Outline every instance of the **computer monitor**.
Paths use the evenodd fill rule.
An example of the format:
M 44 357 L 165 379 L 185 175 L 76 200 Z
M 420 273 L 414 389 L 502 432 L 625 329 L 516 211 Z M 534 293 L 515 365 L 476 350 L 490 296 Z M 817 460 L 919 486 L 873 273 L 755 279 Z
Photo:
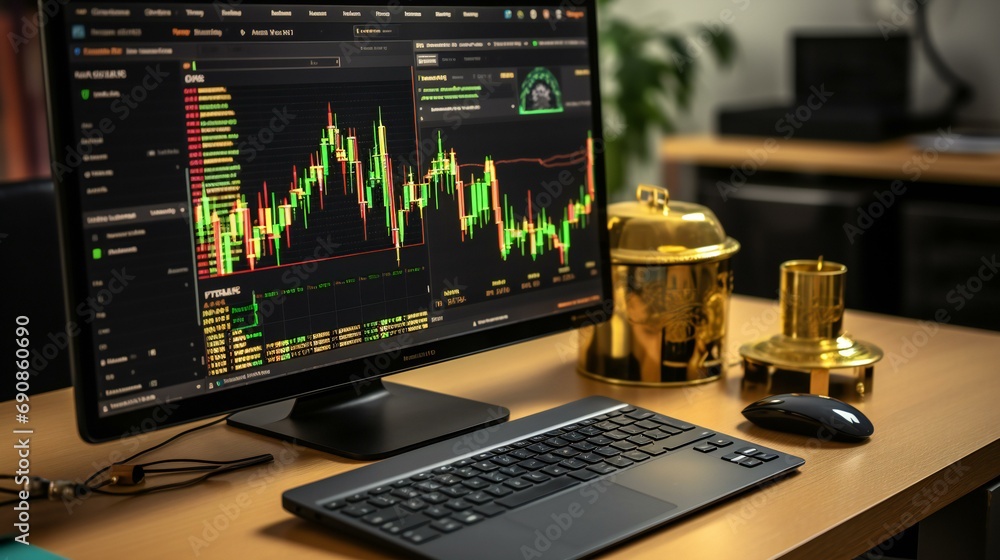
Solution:
M 496 2 L 322 2 L 42 0 L 54 177 L 57 182 L 78 424 L 83 438 L 94 442 L 238 410 L 230 424 L 355 458 L 378 458 L 507 418 L 507 409 L 382 381 L 384 376 L 601 320 L 610 306 L 594 1 L 561 0 L 518 6 Z

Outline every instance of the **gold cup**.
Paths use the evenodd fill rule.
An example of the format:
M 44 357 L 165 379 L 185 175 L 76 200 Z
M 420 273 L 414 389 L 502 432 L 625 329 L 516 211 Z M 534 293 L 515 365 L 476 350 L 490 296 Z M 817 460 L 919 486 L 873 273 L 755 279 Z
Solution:
M 845 283 L 847 267 L 838 263 L 824 261 L 821 256 L 819 260 L 794 260 L 783 263 L 780 268 L 780 305 L 783 335 L 796 339 L 832 339 L 843 335 L 843 318 L 845 307 Z
M 744 390 L 762 390 L 768 394 L 775 392 L 805 392 L 832 396 L 861 398 L 872 390 L 874 365 L 884 354 L 873 344 L 852 338 L 844 329 L 846 266 L 820 258 L 816 260 L 796 260 L 783 263 L 780 268 L 780 286 L 779 303 L 782 329 L 780 334 L 742 345 L 740 349 L 744 364 L 744 376 L 742 386 Z

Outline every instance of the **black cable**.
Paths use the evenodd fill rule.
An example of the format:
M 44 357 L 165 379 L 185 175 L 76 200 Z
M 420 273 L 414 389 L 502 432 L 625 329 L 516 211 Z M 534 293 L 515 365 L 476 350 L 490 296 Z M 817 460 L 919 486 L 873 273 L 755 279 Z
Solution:
M 132 492 L 114 492 L 103 490 L 98 487 L 90 488 L 92 492 L 102 495 L 121 496 L 135 496 L 176 489 L 192 486 L 216 476 L 258 464 L 272 461 L 273 458 L 270 454 L 253 457 L 243 463 L 220 467 L 199 477 L 186 481 L 168 484 L 150 488 L 146 488 Z

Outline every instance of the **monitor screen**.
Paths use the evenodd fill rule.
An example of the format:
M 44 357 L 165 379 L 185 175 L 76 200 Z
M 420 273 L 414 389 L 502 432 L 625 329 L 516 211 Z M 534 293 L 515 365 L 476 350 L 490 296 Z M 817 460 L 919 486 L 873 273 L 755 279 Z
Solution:
M 85 439 L 111 439 L 152 417 L 158 427 L 346 385 L 568 328 L 602 316 L 609 291 L 593 2 L 553 2 L 521 7 L 479 2 L 283 3 L 243 1 L 154 2 L 69 0 L 45 30 L 54 177 L 58 184 L 79 421 Z

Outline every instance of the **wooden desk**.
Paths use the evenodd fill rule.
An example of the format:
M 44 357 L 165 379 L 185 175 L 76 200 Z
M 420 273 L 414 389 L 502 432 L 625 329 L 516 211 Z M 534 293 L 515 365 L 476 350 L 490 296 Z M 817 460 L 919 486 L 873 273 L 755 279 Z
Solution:
M 396 381 L 505 405 L 514 419 L 592 394 L 601 394 L 647 407 L 801 456 L 807 461 L 799 474 L 717 506 L 614 550 L 609 556 L 621 558 L 771 558 L 851 558 L 1000 474 L 1000 333 L 934 325 L 929 335 L 918 322 L 851 311 L 845 319 L 849 330 L 897 356 L 876 366 L 874 392 L 859 407 L 877 426 L 873 439 L 862 445 L 831 443 L 762 430 L 744 421 L 739 411 L 753 398 L 740 392 L 740 367 L 731 367 L 725 381 L 681 389 L 626 388 L 590 380 L 575 373 L 576 333 L 562 334 L 397 376 Z M 270 451 L 277 459 L 273 464 L 224 476 L 193 488 L 134 498 L 94 497 L 70 509 L 59 503 L 32 503 L 30 542 L 69 558 L 388 558 L 390 554 L 294 517 L 280 508 L 280 494 L 287 489 L 354 468 L 360 464 L 219 425 L 172 444 L 154 457 L 236 458 Z M 175 428 L 95 446 L 82 443 L 75 432 L 70 389 L 32 398 L 32 472 L 49 478 L 82 479 L 109 460 L 158 442 L 183 428 Z M 729 351 L 736 362 L 739 343 L 779 328 L 776 303 L 736 296 L 731 309 Z M 0 407 L 4 418 L 14 417 L 11 402 Z M 12 453 L 4 452 L 5 471 L 10 469 Z
M 669 137 L 662 142 L 661 155 L 667 164 L 689 164 L 727 167 L 749 160 L 764 170 L 909 180 L 916 174 L 921 181 L 972 184 L 996 186 L 1000 180 L 1000 154 L 962 154 L 942 153 L 932 150 L 926 152 L 903 139 L 871 144 L 814 140 L 784 140 L 779 137 L 770 140 L 762 137 L 736 137 L 703 135 Z

